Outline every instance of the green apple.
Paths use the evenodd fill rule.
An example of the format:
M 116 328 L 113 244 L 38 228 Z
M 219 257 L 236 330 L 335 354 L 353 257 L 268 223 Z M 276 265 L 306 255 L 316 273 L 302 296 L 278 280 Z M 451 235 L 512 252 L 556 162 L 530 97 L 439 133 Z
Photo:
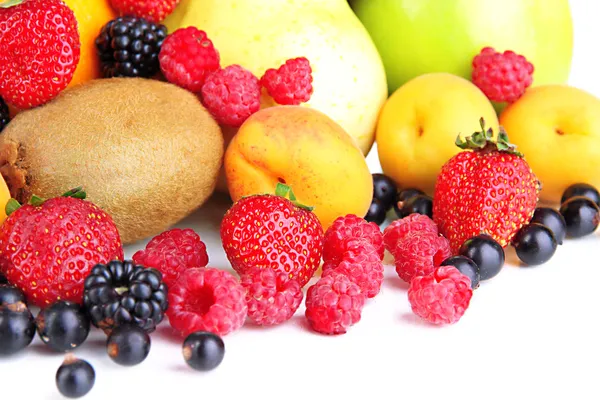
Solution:
M 471 64 L 473 58 L 484 46 L 490 46 L 499 51 L 512 50 L 527 57 L 534 65 L 534 85 L 557 83 L 564 83 L 568 78 L 571 64 L 573 41 L 573 31 L 569 0 L 351 0 L 352 7 L 371 35 L 382 57 L 386 70 L 390 93 L 409 80 L 423 74 L 433 72 L 448 72 L 470 79 L 472 69 Z

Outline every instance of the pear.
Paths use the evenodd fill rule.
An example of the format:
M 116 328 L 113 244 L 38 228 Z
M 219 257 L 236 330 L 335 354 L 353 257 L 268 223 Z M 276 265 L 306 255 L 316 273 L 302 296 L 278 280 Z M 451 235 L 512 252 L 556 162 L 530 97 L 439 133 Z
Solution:
M 387 85 L 382 61 L 368 33 L 345 0 L 182 0 L 174 12 L 164 22 L 170 32 L 183 27 L 194 26 L 205 31 L 220 53 L 222 67 L 236 63 L 248 69 L 260 78 L 267 69 L 276 68 L 290 58 L 303 56 L 308 58 L 313 69 L 313 82 L 314 92 L 307 106 L 312 107 L 326 114 L 344 128 L 366 156 L 374 142 L 374 133 L 379 112 L 387 97 Z

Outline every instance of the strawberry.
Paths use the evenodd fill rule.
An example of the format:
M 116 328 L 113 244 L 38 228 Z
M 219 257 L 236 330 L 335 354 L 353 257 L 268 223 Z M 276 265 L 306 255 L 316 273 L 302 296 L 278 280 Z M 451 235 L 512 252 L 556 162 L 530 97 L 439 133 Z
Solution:
M 0 226 L 0 271 L 7 277 L 8 281 L 23 291 L 31 304 L 43 307 L 63 299 L 81 304 L 85 279 L 94 265 L 117 259 L 123 260 L 123 251 L 119 234 L 113 220 L 94 204 L 84 200 L 85 192 L 78 188 L 66 193 L 61 197 L 53 198 L 45 201 L 34 196 L 29 204 L 21 206 L 14 200 L 10 200 L 7 206 L 8 219 Z
M 72 10 L 60 0 L 10 0 L 0 5 L 0 79 L 0 95 L 7 102 L 20 109 L 32 108 L 50 101 L 69 85 L 80 59 L 80 40 L 75 16 Z
M 274 195 L 268 194 L 255 195 L 242 198 L 229 209 L 223 219 L 220 232 L 224 250 L 235 271 L 242 276 L 252 268 L 268 268 L 288 274 L 290 279 L 296 279 L 302 287 L 309 281 L 320 264 L 323 244 L 323 228 L 311 208 L 298 204 L 292 190 L 286 185 L 278 184 Z
M 171 14 L 180 1 L 181 0 L 111 0 L 111 6 L 122 15 L 127 15 L 142 18 L 154 23 L 158 23 L 162 21 L 170 14 Z
M 493 142 L 493 133 L 491 129 L 485 130 L 484 119 L 480 120 L 482 131 L 476 133 L 462 141 L 459 136 L 456 142 L 457 146 L 465 150 L 452 157 L 442 168 L 436 182 L 433 209 L 433 215 L 440 232 L 449 240 L 452 251 L 456 253 L 464 241 L 479 234 L 488 234 L 504 247 L 508 245 L 513 237 L 523 225 L 529 222 L 534 212 L 538 199 L 540 183 L 524 158 L 509 141 L 506 132 L 500 127 L 497 140 Z

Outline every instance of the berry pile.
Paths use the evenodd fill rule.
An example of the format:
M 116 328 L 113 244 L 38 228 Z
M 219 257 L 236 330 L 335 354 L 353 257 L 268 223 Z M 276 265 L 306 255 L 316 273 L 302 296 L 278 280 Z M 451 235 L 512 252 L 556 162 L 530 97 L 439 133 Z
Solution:
M 262 87 L 267 92 L 275 103 L 283 105 L 297 105 L 309 101 L 313 92 L 312 81 L 312 70 L 309 60 L 303 57 L 286 60 L 278 69 L 268 69 L 260 79 L 250 71 L 242 66 L 234 64 L 221 68 L 219 52 L 205 32 L 193 27 L 179 29 L 169 34 L 162 45 L 159 56 L 160 68 L 167 81 L 200 95 L 203 103 L 208 110 L 220 124 L 233 127 L 239 127 L 253 114 L 260 110 Z

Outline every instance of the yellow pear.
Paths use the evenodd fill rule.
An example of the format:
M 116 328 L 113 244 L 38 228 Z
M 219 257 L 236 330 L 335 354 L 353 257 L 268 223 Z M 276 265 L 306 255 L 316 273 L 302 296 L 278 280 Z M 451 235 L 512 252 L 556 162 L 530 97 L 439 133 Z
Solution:
M 382 61 L 370 37 L 345 0 L 182 0 L 172 15 L 164 21 L 170 32 L 183 27 L 193 26 L 205 31 L 220 53 L 222 67 L 236 63 L 248 69 L 260 78 L 267 69 L 280 67 L 288 58 L 305 57 L 312 63 L 314 93 L 307 105 L 324 113 L 340 125 L 356 142 L 364 154 L 368 153 L 373 143 L 378 114 L 387 97 L 386 77 Z

